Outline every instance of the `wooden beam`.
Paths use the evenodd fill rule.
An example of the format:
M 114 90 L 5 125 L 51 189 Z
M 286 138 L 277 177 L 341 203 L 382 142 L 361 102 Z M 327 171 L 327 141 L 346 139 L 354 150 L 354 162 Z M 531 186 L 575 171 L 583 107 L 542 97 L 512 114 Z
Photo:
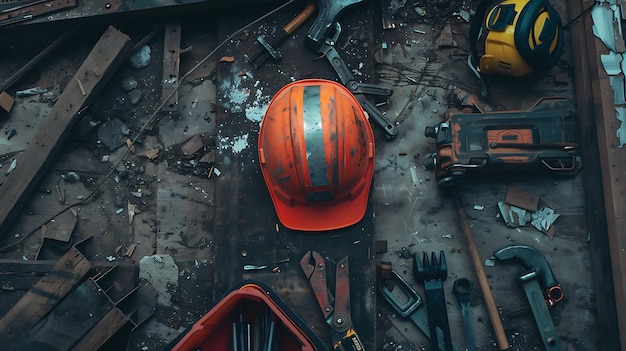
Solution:
M 19 213 L 48 167 L 53 161 L 70 133 L 83 107 L 87 106 L 105 84 L 122 61 L 126 58 L 125 54 L 129 47 L 130 39 L 124 34 L 110 26 L 103 34 L 81 66 L 69 82 L 53 107 L 39 126 L 39 130 L 22 154 L 17 156 L 17 167 L 9 175 L 0 188 L 0 198 L 3 204 L 0 208 L 0 235 L 6 235 L 12 221 Z
M 11 340 L 14 340 L 30 329 L 52 310 L 56 305 L 80 283 L 93 267 L 91 263 L 73 246 L 65 255 L 58 260 L 50 273 L 40 279 L 30 291 L 23 296 L 9 312 L 0 319 L 0 344 L 9 345 Z
M 626 166 L 622 149 L 622 161 L 616 160 L 615 131 L 607 134 L 605 121 L 612 125 L 616 121 L 612 90 L 607 85 L 608 81 L 598 56 L 608 50 L 593 34 L 591 17 L 588 12 L 571 24 L 572 55 L 574 70 L 576 74 L 575 80 L 582 155 L 584 163 L 584 171 L 586 214 L 590 237 L 591 263 L 595 286 L 598 328 L 598 338 L 601 350 L 605 351 L 622 349 L 626 343 L 626 299 L 624 295 L 624 279 L 622 275 L 626 270 L 625 258 L 622 253 L 623 248 L 619 238 L 624 232 L 623 213 L 615 210 L 624 206 L 624 185 L 619 183 L 619 171 L 623 173 Z M 583 2 L 568 2 L 569 17 L 574 18 L 584 12 L 587 7 L 594 6 L 593 1 Z M 616 200 L 621 202 L 616 207 Z
M 162 100 L 165 104 L 162 108 L 163 111 L 178 111 L 178 91 L 176 88 L 179 82 L 180 53 L 181 33 L 181 26 L 180 21 L 174 21 L 166 24 L 165 30 L 164 49 L 162 83 Z
M 71 351 L 94 350 L 98 350 L 114 335 L 126 324 L 130 322 L 128 318 L 119 308 L 116 307 L 112 309 L 95 325 L 70 349 Z

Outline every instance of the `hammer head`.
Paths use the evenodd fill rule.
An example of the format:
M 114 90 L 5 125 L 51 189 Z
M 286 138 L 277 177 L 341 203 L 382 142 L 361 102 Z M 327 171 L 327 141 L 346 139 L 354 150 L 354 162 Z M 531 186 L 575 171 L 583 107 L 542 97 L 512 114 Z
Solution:
M 564 298 L 564 295 L 559 284 L 554 275 L 546 258 L 540 251 L 533 247 L 524 245 L 511 245 L 498 250 L 493 253 L 493 256 L 499 260 L 503 260 L 518 259 L 526 268 L 535 272 L 538 280 L 545 290 L 547 297 L 546 302 L 551 307 Z

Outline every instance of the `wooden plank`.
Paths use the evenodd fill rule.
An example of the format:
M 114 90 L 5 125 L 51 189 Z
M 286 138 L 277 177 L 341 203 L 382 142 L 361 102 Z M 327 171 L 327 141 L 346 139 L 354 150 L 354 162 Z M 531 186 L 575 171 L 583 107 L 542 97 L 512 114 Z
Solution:
M 36 351 L 41 350 L 56 351 L 63 351 L 68 350 L 75 344 L 101 319 L 111 310 L 114 306 L 104 290 L 93 279 L 89 278 L 62 300 L 56 307 L 21 338 L 12 343 L 8 351 Z
M 613 258 L 621 249 L 614 245 L 615 237 L 624 233 L 623 221 L 611 217 L 615 212 L 613 196 L 607 189 L 611 187 L 611 173 L 621 169 L 608 167 L 610 155 L 606 153 L 607 140 L 602 137 L 606 134 L 603 125 L 605 120 L 615 119 L 615 112 L 613 108 L 611 89 L 603 90 L 600 76 L 606 77 L 599 59 L 599 52 L 605 53 L 606 49 L 593 34 L 592 29 L 593 21 L 588 13 L 571 24 L 572 47 L 574 51 L 572 56 L 574 69 L 576 76 L 575 80 L 581 142 L 584 167 L 586 214 L 590 236 L 591 262 L 597 297 L 596 301 L 598 317 L 598 338 L 601 350 L 620 350 L 620 335 L 626 336 L 626 311 L 624 307 L 626 298 L 612 287 L 619 284 L 620 277 L 615 282 L 615 276 L 621 275 L 624 270 Z M 570 2 L 568 5 L 569 17 L 574 18 L 585 11 L 585 7 L 593 6 L 593 2 Z M 626 340 L 621 340 L 622 347 Z M 621 199 L 623 205 L 623 189 Z M 610 265 L 614 269 L 607 269 Z M 609 112 L 605 117 L 604 112 Z M 622 173 L 624 165 L 622 161 Z
M 49 274 L 40 279 L 32 289 L 21 299 L 18 302 L 9 312 L 0 319 L 0 343 L 5 344 L 18 337 L 31 328 L 36 324 L 47 314 L 76 286 L 80 283 L 93 267 L 91 263 L 73 246 L 65 255 L 58 260 Z
M 166 24 L 165 33 L 163 63 L 162 88 L 162 101 L 164 102 L 163 111 L 178 111 L 178 92 L 176 88 L 178 84 L 179 75 L 180 57 L 181 25 L 179 21 L 174 21 Z
M 40 123 L 38 131 L 25 151 L 17 157 L 17 167 L 8 177 L 0 189 L 0 197 L 4 205 L 0 208 L 0 233 L 6 234 L 13 220 L 18 214 L 50 164 L 52 163 L 64 142 L 70 134 L 82 108 L 88 104 L 106 83 L 112 74 L 125 57 L 125 53 L 129 48 L 130 39 L 124 34 L 110 26 L 103 34 L 81 66 L 70 81 L 45 119 Z
M 98 350 L 107 341 L 129 321 L 128 317 L 118 308 L 113 308 L 78 341 L 70 350 L 75 351 L 83 351 Z

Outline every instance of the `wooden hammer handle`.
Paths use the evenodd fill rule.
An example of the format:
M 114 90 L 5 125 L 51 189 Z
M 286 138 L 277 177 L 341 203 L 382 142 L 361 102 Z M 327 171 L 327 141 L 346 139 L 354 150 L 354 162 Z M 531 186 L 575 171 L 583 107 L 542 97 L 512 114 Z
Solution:
M 290 35 L 303 23 L 311 16 L 316 9 L 316 5 L 313 3 L 309 3 L 302 12 L 301 12 L 287 24 L 283 28 L 286 34 Z
M 463 233 L 466 239 L 468 247 L 484 299 L 493 329 L 495 333 L 497 343 L 500 350 L 506 350 L 511 348 L 507 337 L 490 287 L 487 278 L 480 255 L 477 249 L 471 229 L 464 209 L 460 198 L 460 194 L 456 194 L 458 200 L 456 204 L 456 211 L 462 227 Z

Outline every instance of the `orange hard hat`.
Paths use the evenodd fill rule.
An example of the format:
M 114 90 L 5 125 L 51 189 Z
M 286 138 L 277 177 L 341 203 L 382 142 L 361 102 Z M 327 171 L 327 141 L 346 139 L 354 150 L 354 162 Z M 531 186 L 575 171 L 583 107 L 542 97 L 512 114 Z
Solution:
M 366 114 L 357 100 L 344 86 L 332 81 L 317 79 L 307 79 L 288 84 L 279 91 L 270 102 L 261 124 L 258 149 L 261 169 L 279 219 L 286 228 L 305 231 L 321 231 L 342 228 L 356 223 L 362 219 L 365 213 L 374 169 L 374 136 Z

